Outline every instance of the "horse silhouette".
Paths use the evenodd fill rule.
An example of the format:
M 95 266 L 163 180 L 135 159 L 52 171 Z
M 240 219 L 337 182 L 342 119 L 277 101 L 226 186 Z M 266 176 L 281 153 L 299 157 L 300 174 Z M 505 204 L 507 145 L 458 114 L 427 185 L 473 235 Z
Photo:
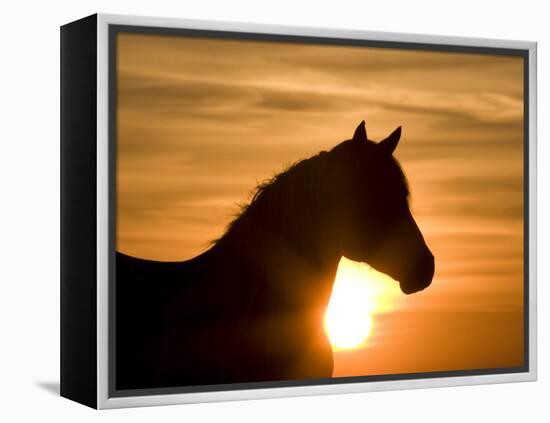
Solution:
M 431 282 L 434 272 L 434 258 L 411 214 L 408 201 L 409 191 L 405 176 L 392 154 L 402 136 L 400 127 L 378 144 L 368 140 L 364 120 L 357 128 L 352 139 L 342 142 L 331 150 L 301 161 L 258 187 L 250 203 L 228 227 L 223 236 L 201 255 L 184 262 L 163 262 L 144 260 L 116 252 L 116 389 L 130 389 L 288 380 L 330 378 L 333 370 L 332 350 L 322 324 L 341 256 L 367 264 L 399 281 L 402 292 L 409 294 L 426 288 Z

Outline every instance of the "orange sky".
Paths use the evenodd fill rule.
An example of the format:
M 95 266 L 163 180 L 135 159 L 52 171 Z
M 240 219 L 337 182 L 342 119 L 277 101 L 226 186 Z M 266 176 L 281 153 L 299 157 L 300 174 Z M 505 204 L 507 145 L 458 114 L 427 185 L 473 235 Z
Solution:
M 361 119 L 366 119 L 369 138 L 377 141 L 401 124 L 403 137 L 395 154 L 410 181 L 413 213 L 437 261 L 433 286 L 418 294 L 401 298 L 397 307 L 375 316 L 372 335 L 362 349 L 335 352 L 335 376 L 519 366 L 523 364 L 523 176 L 523 61 L 522 57 L 247 41 L 233 41 L 171 36 L 119 34 L 117 41 L 117 250 L 131 255 L 158 260 L 186 260 L 205 250 L 211 240 L 218 238 L 258 181 L 271 177 L 287 164 L 328 149 L 349 137 Z

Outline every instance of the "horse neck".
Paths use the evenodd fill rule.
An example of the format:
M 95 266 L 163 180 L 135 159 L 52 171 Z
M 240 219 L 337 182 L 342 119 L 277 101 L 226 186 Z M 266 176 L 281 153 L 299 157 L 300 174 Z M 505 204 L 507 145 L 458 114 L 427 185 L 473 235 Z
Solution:
M 255 257 L 259 255 L 264 255 L 268 258 L 285 257 L 290 260 L 294 257 L 321 271 L 336 267 L 340 258 L 339 252 L 333 247 L 338 244 L 329 238 L 322 224 L 323 220 L 320 214 L 324 208 L 320 202 L 319 193 L 315 186 L 319 184 L 319 175 L 320 169 L 312 164 L 305 168 L 301 171 L 300 176 L 274 182 L 284 184 L 280 189 L 256 200 L 257 204 L 252 204 L 244 214 L 232 225 L 231 229 L 218 243 L 220 247 L 225 246 L 234 251 L 240 251 Z
M 230 237 L 224 238 L 214 246 L 215 261 L 219 268 L 225 267 L 224 272 L 229 272 L 237 275 L 241 290 L 245 290 L 251 298 L 261 306 L 258 312 L 286 315 L 290 312 L 296 320 L 296 327 L 304 327 L 309 325 L 316 330 L 322 318 L 331 294 L 338 264 L 339 258 L 312 247 L 319 241 L 314 241 L 308 248 L 304 248 L 306 239 L 315 240 L 317 235 L 303 230 L 295 233 L 279 232 L 276 226 L 272 227 L 259 223 L 240 230 L 249 232 L 244 236 L 236 232 Z M 230 269 L 225 265 L 232 262 Z M 257 313 L 255 306 L 251 306 Z M 249 304 L 245 308 L 251 308 Z
M 289 179 L 278 196 L 274 198 L 256 200 L 266 202 L 249 207 L 207 254 L 211 258 L 205 261 L 217 268 L 222 289 L 229 289 L 227 295 L 231 296 L 235 287 L 225 286 L 230 274 L 238 278 L 240 290 L 247 290 L 250 298 L 255 298 L 263 312 L 268 309 L 275 313 L 284 312 L 294 309 L 299 320 L 309 324 L 316 329 L 329 301 L 340 255 L 333 247 L 338 244 L 328 238 L 322 226 L 322 216 L 318 215 L 323 209 L 318 203 L 317 191 L 311 188 L 311 183 L 320 183 L 314 174 L 309 176 L 317 181 L 301 180 L 299 184 Z M 288 188 L 293 189 L 292 196 L 283 191 Z

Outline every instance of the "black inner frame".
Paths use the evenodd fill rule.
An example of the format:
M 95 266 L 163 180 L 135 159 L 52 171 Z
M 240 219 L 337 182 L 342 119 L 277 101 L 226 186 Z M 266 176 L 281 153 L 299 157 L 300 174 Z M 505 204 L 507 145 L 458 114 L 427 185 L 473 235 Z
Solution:
M 491 375 L 529 372 L 529 112 L 529 50 L 504 48 L 462 46 L 427 43 L 387 41 L 254 33 L 144 26 L 119 25 L 109 24 L 108 29 L 108 138 L 109 161 L 108 165 L 109 195 L 109 236 L 108 327 L 108 397 L 125 397 L 147 395 L 160 395 L 237 390 L 320 385 L 335 385 L 349 383 L 454 377 L 481 375 Z M 524 365 L 519 367 L 494 368 L 427 372 L 399 374 L 358 376 L 331 378 L 242 383 L 121 390 L 116 390 L 116 312 L 115 308 L 116 224 L 116 125 L 117 100 L 116 96 L 117 58 L 116 42 L 118 33 L 127 33 L 239 40 L 349 46 L 358 46 L 410 50 L 485 54 L 522 57 L 524 65 L 524 123 L 523 175 L 524 183 L 524 228 L 524 288 L 523 292 L 524 332 Z

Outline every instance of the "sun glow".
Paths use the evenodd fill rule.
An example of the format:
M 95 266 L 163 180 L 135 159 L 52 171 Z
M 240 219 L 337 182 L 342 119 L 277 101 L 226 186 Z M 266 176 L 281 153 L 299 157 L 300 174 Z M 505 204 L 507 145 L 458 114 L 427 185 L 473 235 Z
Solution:
M 394 280 L 365 264 L 352 261 L 342 256 L 338 269 L 331 297 L 325 315 L 324 324 L 327 335 L 334 349 L 347 349 L 360 348 L 366 345 L 367 340 L 373 330 L 375 315 L 392 310 L 400 293 L 398 285 Z

